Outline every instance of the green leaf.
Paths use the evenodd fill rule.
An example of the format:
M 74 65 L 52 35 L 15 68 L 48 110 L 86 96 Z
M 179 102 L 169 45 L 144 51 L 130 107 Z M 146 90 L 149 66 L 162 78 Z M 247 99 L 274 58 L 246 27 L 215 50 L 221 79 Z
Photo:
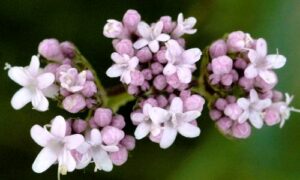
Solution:
M 123 92 L 123 93 L 112 96 L 108 96 L 107 101 L 107 107 L 111 108 L 115 114 L 119 109 L 119 108 L 125 105 L 129 102 L 134 100 L 136 98 L 130 95 L 126 92 Z

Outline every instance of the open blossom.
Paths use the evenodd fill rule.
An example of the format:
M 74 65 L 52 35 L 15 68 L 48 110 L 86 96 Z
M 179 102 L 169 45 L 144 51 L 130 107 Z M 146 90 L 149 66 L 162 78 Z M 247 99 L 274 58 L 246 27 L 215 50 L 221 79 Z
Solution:
M 84 88 L 84 83 L 85 85 L 87 75 L 86 71 L 83 71 L 79 73 L 78 72 L 76 68 L 70 68 L 65 72 L 61 72 L 59 78 L 61 86 L 62 87 L 69 91 L 74 93 L 80 91 Z
M 238 106 L 243 109 L 243 112 L 238 119 L 239 124 L 240 123 L 244 123 L 248 118 L 250 122 L 254 127 L 259 129 L 260 128 L 263 126 L 263 119 L 262 114 L 263 110 L 270 106 L 272 102 L 271 99 L 262 99 L 264 100 L 259 99 L 257 92 L 253 89 L 251 90 L 250 91 L 250 95 L 249 99 L 243 98 L 239 98 L 237 102 Z
M 147 23 L 143 22 L 140 22 L 137 27 L 138 31 L 142 38 L 135 42 L 133 46 L 137 49 L 141 49 L 143 47 L 148 46 L 153 53 L 156 53 L 159 49 L 159 42 L 164 42 L 169 40 L 170 38 L 171 37 L 167 34 L 162 33 L 163 27 L 163 23 L 159 21 L 151 26 L 151 28 Z
M 103 31 L 104 36 L 108 37 L 109 38 L 115 38 L 119 37 L 122 33 L 123 29 L 123 27 L 122 23 L 113 19 L 109 19 L 108 21 L 107 19 L 107 24 L 104 26 Z
M 197 32 L 197 29 L 193 29 L 197 21 L 196 18 L 192 17 L 185 19 L 184 18 L 182 13 L 181 12 L 178 16 L 177 21 L 177 25 L 175 29 L 172 33 L 172 36 L 179 37 L 183 35 L 184 34 L 193 34 Z
M 277 78 L 275 74 L 271 69 L 278 69 L 284 66 L 286 62 L 286 58 L 282 55 L 277 54 L 267 55 L 267 45 L 264 39 L 258 39 L 256 43 L 256 50 L 254 50 L 250 49 L 248 55 L 250 62 L 250 63 L 245 70 L 245 77 L 252 79 L 258 76 L 259 76 L 266 82 L 270 84 L 276 83 L 277 79 Z
M 107 76 L 112 77 L 120 77 L 121 82 L 128 84 L 131 82 L 131 72 L 135 71 L 139 61 L 137 57 L 130 57 L 126 54 L 122 54 L 122 55 L 119 54 L 114 52 L 113 54 L 112 52 L 111 59 L 117 64 L 113 64 L 106 72 Z
M 36 143 L 43 147 L 43 148 L 36 158 L 32 166 L 33 171 L 37 173 L 41 173 L 48 169 L 52 165 L 58 162 L 58 169 L 59 173 L 64 175 L 68 172 L 72 172 L 76 166 L 76 162 L 74 158 L 71 153 L 71 150 L 75 149 L 81 145 L 84 141 L 84 136 L 77 134 L 66 136 L 66 122 L 62 116 L 56 116 L 52 121 L 50 133 L 46 128 L 44 128 L 38 125 L 34 125 L 31 129 L 31 136 Z
M 200 58 L 202 54 L 201 50 L 198 48 L 194 48 L 186 50 L 185 50 L 174 40 L 170 40 L 166 43 L 167 49 L 166 54 L 165 56 L 168 62 L 168 64 L 164 67 L 163 74 L 169 76 L 175 73 L 177 74 L 179 79 L 181 83 L 190 83 L 192 79 L 192 72 L 196 69 L 195 64 Z
M 49 103 L 46 97 L 50 97 L 53 98 L 57 92 L 57 88 L 54 86 L 52 86 L 55 80 L 54 74 L 46 72 L 44 73 L 42 69 L 40 68 L 40 64 L 38 56 L 32 56 L 31 61 L 29 66 L 25 67 L 11 67 L 8 72 L 9 77 L 14 81 L 24 87 L 17 91 L 14 95 L 11 101 L 11 104 L 14 109 L 20 109 L 30 102 L 32 103 L 33 109 L 40 111 L 44 111 L 48 110 Z

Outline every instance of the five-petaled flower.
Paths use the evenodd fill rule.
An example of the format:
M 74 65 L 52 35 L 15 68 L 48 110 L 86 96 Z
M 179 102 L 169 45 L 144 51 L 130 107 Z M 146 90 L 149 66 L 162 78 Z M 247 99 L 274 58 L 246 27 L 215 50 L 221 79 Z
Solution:
M 190 17 L 186 19 L 184 19 L 183 15 L 181 12 L 178 16 L 177 21 L 177 25 L 173 32 L 172 31 L 172 36 L 179 37 L 183 35 L 184 34 L 193 34 L 197 32 L 197 29 L 193 29 L 197 21 L 195 17 Z
M 86 77 L 87 75 L 86 71 L 83 71 L 79 73 L 78 72 L 76 68 L 71 68 L 64 72 L 60 72 L 60 76 L 59 78 L 61 86 L 62 87 L 69 91 L 74 93 L 80 91 L 84 88 L 84 85 L 86 81 Z

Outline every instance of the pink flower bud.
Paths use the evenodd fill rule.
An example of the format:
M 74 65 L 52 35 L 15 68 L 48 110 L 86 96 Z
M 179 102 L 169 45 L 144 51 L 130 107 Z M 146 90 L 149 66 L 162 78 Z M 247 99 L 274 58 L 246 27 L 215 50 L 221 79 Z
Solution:
M 176 89 L 177 88 L 181 85 L 181 83 L 176 73 L 173 74 L 169 76 L 166 76 L 167 83 L 171 86 L 171 87 Z
M 70 119 L 69 118 L 66 122 L 66 133 L 65 134 L 66 136 L 71 135 L 72 131 L 72 120 Z
M 240 123 L 235 123 L 232 127 L 232 136 L 236 138 L 243 139 L 248 138 L 250 136 L 251 132 L 251 127 L 246 121 L 245 123 L 239 124 Z
M 239 58 L 238 57 L 236 61 L 235 59 L 234 66 L 235 68 L 243 70 L 247 67 L 247 62 L 243 59 Z
M 55 75 L 57 70 L 60 65 L 55 63 L 51 63 L 45 66 L 47 67 L 44 68 L 44 72 L 49 72 L 54 74 Z
M 223 111 L 224 111 L 224 110 L 227 105 L 227 101 L 225 99 L 221 98 L 220 98 L 215 102 L 215 106 L 218 110 Z
M 133 85 L 129 85 L 127 89 L 128 94 L 133 95 L 137 95 L 139 92 L 139 88 L 138 87 Z
M 235 103 L 237 99 L 236 98 L 235 96 L 228 96 L 227 95 L 226 100 L 228 103 L 229 104 Z
M 231 58 L 227 56 L 220 56 L 218 57 L 213 59 L 212 62 L 212 70 L 214 74 L 220 75 L 228 73 L 232 70 L 233 64 L 233 62 Z
M 65 97 L 66 97 L 72 94 L 64 88 L 60 87 L 59 92 L 59 94 Z
M 149 69 L 143 69 L 142 72 L 145 79 L 146 80 L 151 80 L 152 78 L 152 71 Z
M 110 158 L 112 161 L 114 165 L 119 166 L 120 166 L 126 162 L 128 158 L 128 152 L 125 147 L 121 146 L 120 148 L 119 146 L 119 151 L 110 153 Z
M 74 58 L 75 54 L 75 47 L 73 43 L 66 41 L 61 43 L 60 44 L 60 45 L 62 52 L 63 53 L 65 57 L 72 59 Z
M 101 134 L 103 142 L 107 145 L 116 145 L 123 139 L 125 135 L 123 131 L 115 127 L 111 126 L 106 126 L 101 130 Z
M 224 134 L 228 134 L 230 131 L 231 125 L 232 127 L 233 122 L 230 118 L 225 117 L 221 118 L 220 120 L 218 120 L 216 124 L 219 130 Z
M 216 41 L 210 46 L 209 51 L 211 57 L 214 58 L 221 56 L 226 55 L 227 51 L 227 46 L 224 40 L 218 40 Z
M 278 110 L 274 108 L 269 108 L 265 110 L 264 119 L 265 123 L 269 126 L 272 126 L 279 123 L 280 121 L 280 115 Z
M 225 86 L 230 86 L 233 82 L 233 76 L 232 75 L 228 73 L 229 74 L 226 74 L 222 75 L 221 79 L 221 83 Z
M 237 82 L 239 80 L 239 76 L 236 70 L 232 69 L 230 73 L 231 74 L 233 78 L 233 82 Z
M 176 40 L 181 47 L 185 48 L 185 45 L 186 43 L 184 38 L 180 38 L 176 39 Z
M 244 90 L 249 91 L 252 89 L 253 89 L 254 85 L 254 79 L 249 79 L 245 77 L 242 77 L 241 79 L 240 77 L 239 84 Z
M 140 103 L 140 106 L 142 109 L 145 104 L 149 104 L 155 107 L 159 106 L 158 105 L 157 101 L 155 100 L 157 99 L 155 99 L 151 97 L 147 99 Z
M 140 86 L 143 85 L 144 81 L 144 77 L 143 74 L 139 71 L 135 71 L 131 72 L 131 84 L 136 86 Z
M 162 32 L 167 33 L 171 33 L 173 30 L 175 26 L 173 25 L 176 25 L 172 22 L 172 18 L 169 16 L 162 16 L 160 19 L 161 22 L 163 22 L 163 28 Z
M 65 110 L 71 113 L 77 113 L 82 110 L 86 107 L 86 103 L 84 97 L 82 95 L 78 94 L 74 94 L 69 96 L 68 96 L 64 99 L 62 103 Z
M 164 49 L 162 49 L 158 51 L 155 55 L 155 59 L 159 62 L 163 64 L 164 64 L 168 61 L 167 60 L 165 57 L 166 50 Z
M 144 91 L 146 91 L 150 89 L 150 86 L 148 82 L 144 81 L 143 85 L 141 86 L 141 90 Z
M 203 106 L 205 102 L 204 98 L 203 98 L 199 95 L 193 95 L 189 97 L 184 101 L 184 109 L 188 111 L 191 111 L 196 110 L 201 112 L 203 110 Z
M 274 90 L 273 93 L 272 101 L 276 102 L 284 100 L 283 99 L 283 95 L 280 91 Z
M 38 50 L 39 54 L 40 54 L 44 57 L 49 60 L 58 61 L 56 62 L 61 62 L 64 58 L 64 56 L 61 49 L 59 41 L 55 39 L 44 39 L 39 45 Z
M 107 108 L 99 108 L 97 109 L 96 110 L 94 115 L 94 119 L 97 125 L 101 127 L 104 127 L 110 124 L 112 119 L 112 110 Z
M 215 121 L 219 119 L 222 115 L 223 114 L 219 111 L 215 109 L 211 109 L 213 110 L 210 110 L 209 114 L 211 119 Z
M 164 75 L 159 75 L 157 76 L 156 76 L 153 82 L 154 87 L 158 90 L 163 90 L 167 85 L 166 79 Z
M 130 151 L 134 149 L 135 147 L 135 139 L 134 137 L 129 135 L 125 135 L 125 137 L 121 140 L 121 144 L 128 150 Z
M 254 82 L 254 86 L 259 88 L 263 91 L 267 91 L 273 89 L 277 83 L 277 82 L 273 84 L 270 84 L 266 82 L 260 77 L 258 77 L 260 76 L 256 77 Z
M 259 98 L 262 99 L 271 99 L 273 96 L 273 91 L 269 90 L 264 92 L 263 92 L 259 94 Z
M 168 101 L 171 103 L 174 98 L 177 97 L 176 95 L 172 93 L 172 94 L 169 95 Z
M 86 97 L 91 97 L 97 92 L 97 88 L 95 83 L 92 81 L 86 81 L 82 90 L 81 91 L 82 94 Z
M 187 98 L 191 96 L 191 90 L 184 90 L 182 91 L 181 91 L 179 96 L 180 96 L 181 99 L 185 101 Z
M 130 56 L 133 56 L 134 54 L 133 44 L 132 44 L 131 40 L 127 39 L 124 39 L 120 41 L 114 46 L 116 50 L 119 54 L 126 54 Z
M 147 47 L 145 47 L 137 51 L 136 56 L 139 60 L 141 63 L 145 63 L 151 60 L 152 58 L 152 54 L 149 48 Z
M 245 40 L 246 36 L 244 32 L 240 31 L 236 31 L 234 32 L 233 32 L 228 35 L 227 42 L 228 51 L 231 52 L 238 52 L 242 50 L 244 47 L 245 49 L 246 44 Z
M 111 126 L 121 129 L 122 129 L 124 128 L 126 124 L 123 116 L 121 115 L 117 115 L 113 116 L 111 124 Z
M 81 133 L 85 131 L 87 127 L 87 122 L 81 119 L 77 119 L 76 121 L 75 119 L 72 125 L 72 128 L 75 133 Z
M 92 98 L 88 98 L 87 100 L 86 98 L 86 106 L 90 109 L 95 109 L 93 108 L 97 105 L 97 101 L 96 100 Z
M 216 74 L 212 74 L 209 76 L 209 80 L 210 84 L 214 85 L 218 84 L 221 80 L 221 76 Z
M 166 92 L 171 93 L 175 92 L 174 91 L 174 88 L 171 86 L 167 86 L 166 91 Z
M 91 118 L 88 122 L 90 128 L 98 128 L 98 126 L 95 121 L 94 118 Z
M 138 23 L 141 21 L 141 17 L 139 13 L 135 10 L 130 9 L 128 10 L 127 10 L 123 17 L 123 22 L 124 26 L 126 26 L 130 32 L 135 32 L 137 28 Z
M 92 72 L 90 70 L 86 70 L 86 80 L 91 81 L 95 80 L 94 79 L 94 76 Z
M 103 35 L 107 37 L 108 38 L 117 38 L 121 36 L 122 32 L 124 29 L 122 23 L 118 21 L 111 19 L 109 19 L 105 25 L 103 29 Z
M 243 110 L 235 103 L 231 104 L 229 104 L 225 107 L 224 114 L 231 118 L 231 119 L 236 120 L 238 119 L 241 114 Z
M 151 64 L 151 69 L 153 74 L 155 75 L 160 74 L 163 70 L 164 67 L 162 66 L 163 65 L 158 62 L 154 62 L 156 63 Z
M 168 101 L 166 97 L 163 95 L 159 95 L 156 99 L 159 107 L 163 108 L 167 106 L 168 105 Z

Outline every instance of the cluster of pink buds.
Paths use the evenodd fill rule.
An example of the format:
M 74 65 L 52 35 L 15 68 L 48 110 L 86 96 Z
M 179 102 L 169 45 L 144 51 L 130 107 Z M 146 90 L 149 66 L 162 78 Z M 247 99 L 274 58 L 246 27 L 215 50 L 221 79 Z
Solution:
M 281 128 L 290 115 L 290 111 L 298 111 L 289 106 L 293 98 L 286 94 L 285 101 L 281 92 L 274 89 L 278 81 L 274 69 L 278 69 L 284 66 L 286 62 L 286 58 L 278 53 L 269 55 L 267 53 L 267 44 L 265 40 L 261 38 L 257 39 L 253 39 L 249 34 L 239 31 L 228 34 L 227 38 L 215 41 L 209 48 L 209 58 L 207 82 L 216 92 L 218 98 L 215 101 L 210 111 L 210 116 L 216 123 L 221 132 L 227 135 L 237 138 L 247 138 L 251 133 L 251 126 L 260 129 L 264 124 L 271 126 L 279 124 Z

